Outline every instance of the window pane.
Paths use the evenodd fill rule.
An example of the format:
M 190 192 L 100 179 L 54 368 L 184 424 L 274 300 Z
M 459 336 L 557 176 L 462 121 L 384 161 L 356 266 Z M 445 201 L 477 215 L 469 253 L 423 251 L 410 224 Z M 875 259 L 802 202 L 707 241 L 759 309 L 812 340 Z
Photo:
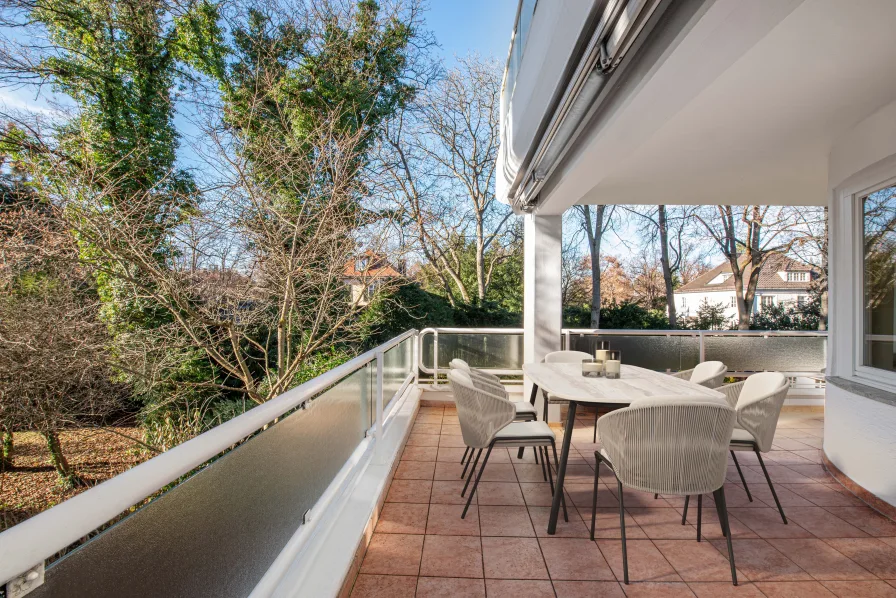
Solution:
M 863 365 L 896 372 L 896 302 L 893 295 L 896 288 L 896 186 L 891 186 L 871 194 L 863 199 L 864 295 L 864 342 Z

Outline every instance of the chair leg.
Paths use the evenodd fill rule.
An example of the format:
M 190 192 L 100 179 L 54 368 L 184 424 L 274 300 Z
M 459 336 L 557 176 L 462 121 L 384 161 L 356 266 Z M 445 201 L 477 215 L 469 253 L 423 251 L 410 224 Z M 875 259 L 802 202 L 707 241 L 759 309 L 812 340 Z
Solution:
M 595 538 L 596 507 L 597 509 L 597 495 L 599 483 L 599 468 L 601 461 L 599 454 L 596 450 L 595 453 L 596 460 L 595 467 L 595 472 L 593 494 L 591 529 L 590 538 L 593 542 Z
M 758 448 L 755 448 L 755 454 L 756 454 L 764 474 L 784 524 L 788 523 L 781 504 L 775 490 L 765 465 Z
M 624 496 L 622 484 L 617 478 L 618 495 L 619 505 L 620 523 L 621 541 L 624 579 L 624 583 L 628 586 L 629 580 L 627 558 L 626 536 L 625 531 L 624 504 Z
M 732 541 L 728 519 L 727 508 L 723 486 L 714 492 L 715 501 L 719 510 L 720 520 L 723 524 L 723 528 L 727 530 L 726 539 L 730 567 L 733 585 L 738 586 Z
M 702 510 L 702 494 L 697 495 L 697 541 L 700 542 L 701 540 Z
M 744 488 L 748 496 L 749 502 L 753 502 L 753 500 L 747 484 L 738 461 L 734 450 L 731 450 L 730 453 L 735 465 L 740 478 L 742 482 Z
M 529 400 L 530 404 L 534 406 L 536 401 L 537 395 L 539 389 L 537 385 L 533 384 Z M 525 447 L 520 447 L 518 450 L 518 459 L 522 459 L 524 455 L 524 451 Z M 533 421 L 537 421 L 537 414 L 533 417 Z
M 727 526 L 728 522 L 727 517 L 723 517 L 721 503 L 716 498 L 715 505 L 720 525 L 721 530 L 724 537 L 728 537 L 728 533 Z
M 546 460 L 545 456 L 547 455 L 542 455 L 541 465 L 542 467 L 543 477 L 544 481 L 548 481 L 548 475 L 546 465 L 547 458 Z M 543 447 L 538 447 L 536 450 L 537 453 L 541 453 Z M 545 453 L 547 452 L 545 448 Z M 536 462 L 537 464 L 537 459 Z
M 539 463 L 538 452 L 539 452 L 537 448 L 538 447 L 531 447 L 533 448 L 533 452 L 535 455 L 535 463 L 537 464 Z
M 685 495 L 685 499 L 681 525 L 685 525 L 686 523 L 687 516 L 689 503 L 689 495 Z
M 464 519 L 471 503 L 472 499 L 475 494 L 478 484 L 486 466 L 491 451 L 494 445 L 490 445 L 487 451 L 481 467 L 477 475 L 466 504 L 461 518 Z
M 654 498 L 654 500 L 658 499 L 659 496 L 658 493 L 655 493 Z
M 465 485 L 463 490 L 461 494 L 462 498 L 464 496 L 471 480 L 476 471 L 477 464 L 482 453 L 482 449 L 479 450 L 473 460 L 472 469 L 468 478 L 467 476 Z M 466 472 L 466 467 L 463 474 L 462 472 L 462 479 Z M 469 460 L 468 463 L 469 466 Z
M 468 469 L 471 463 L 473 456 L 477 449 L 470 448 L 470 452 L 466 461 L 464 468 L 462 472 L 461 479 L 466 478 Z M 475 471 L 475 464 L 474 469 Z M 481 448 L 480 451 L 481 454 Z
M 468 446 L 465 450 L 465 451 L 460 462 L 462 464 L 464 464 L 472 448 Z
M 597 430 L 597 421 L 599 417 L 599 408 L 595 407 L 595 419 L 593 433 L 593 444 L 596 444 Z
M 565 495 L 563 492 L 563 488 L 561 488 L 561 502 L 563 510 L 565 523 L 569 521 L 567 507 L 565 501 Z M 552 438 L 552 447 L 554 458 L 555 466 L 559 471 L 559 461 L 557 457 L 555 442 Z M 548 469 L 549 483 L 553 496 L 554 490 L 554 485 L 552 476 L 550 463 L 548 463 Z M 545 453 L 547 456 L 547 449 L 545 446 Z

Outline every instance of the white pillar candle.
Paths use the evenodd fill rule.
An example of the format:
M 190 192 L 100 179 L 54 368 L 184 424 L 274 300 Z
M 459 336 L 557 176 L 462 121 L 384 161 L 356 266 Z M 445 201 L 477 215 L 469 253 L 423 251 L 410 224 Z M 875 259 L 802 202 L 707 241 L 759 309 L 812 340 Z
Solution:
M 583 373 L 595 373 L 600 374 L 604 368 L 604 364 L 599 362 L 586 362 L 588 361 L 582 363 L 582 369 Z
M 607 361 L 609 351 L 607 350 L 596 350 L 595 353 L 595 358 L 601 361 Z
M 621 372 L 621 362 L 618 360 L 609 360 L 605 362 L 606 374 L 612 374 L 619 375 Z

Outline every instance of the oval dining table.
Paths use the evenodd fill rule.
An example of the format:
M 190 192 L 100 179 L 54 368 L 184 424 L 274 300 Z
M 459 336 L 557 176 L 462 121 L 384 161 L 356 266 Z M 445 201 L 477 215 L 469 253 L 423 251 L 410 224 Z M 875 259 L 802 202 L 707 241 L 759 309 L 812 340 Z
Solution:
M 622 364 L 620 377 L 616 379 L 601 377 L 594 378 L 582 376 L 581 363 L 530 363 L 522 365 L 524 374 L 533 385 L 529 401 L 534 405 L 539 390 L 555 398 L 569 401 L 555 488 L 547 532 L 551 535 L 555 535 L 577 406 L 583 404 L 595 406 L 599 410 L 613 410 L 626 407 L 641 398 L 660 397 L 675 399 L 716 400 L 727 405 L 724 393 L 662 373 L 630 365 Z

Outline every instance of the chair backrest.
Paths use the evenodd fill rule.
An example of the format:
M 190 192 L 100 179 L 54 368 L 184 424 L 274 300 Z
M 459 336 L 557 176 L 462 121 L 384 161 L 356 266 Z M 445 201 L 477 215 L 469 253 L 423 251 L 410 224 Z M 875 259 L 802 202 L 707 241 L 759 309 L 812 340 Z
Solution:
M 727 471 L 727 458 L 730 440 L 735 420 L 735 411 L 724 402 L 695 398 L 686 399 L 656 397 L 637 401 L 630 406 L 604 415 L 598 420 L 599 436 L 620 481 L 628 487 L 646 492 L 683 495 L 708 493 L 716 490 L 724 484 Z
M 783 374 L 776 372 L 764 372 L 750 375 L 744 383 L 738 398 L 736 406 L 738 424 L 752 434 L 760 451 L 766 452 L 771 449 L 779 416 L 789 388 L 789 382 Z
M 460 369 L 453 369 L 447 374 L 456 404 L 461 431 L 465 444 L 474 448 L 486 448 L 498 431 L 514 420 L 515 408 L 509 400 L 487 391 L 476 387 L 472 378 L 469 374 Z
M 495 375 L 470 367 L 466 361 L 456 358 L 449 361 L 449 367 L 453 370 L 457 369 L 468 374 L 474 386 L 478 389 L 496 394 L 504 398 L 508 398 L 507 391 L 500 379 Z
M 545 356 L 544 361 L 546 363 L 579 363 L 587 359 L 591 359 L 594 357 L 588 353 L 577 351 L 557 351 L 555 352 L 549 353 Z
M 470 367 L 468 363 L 464 360 L 457 358 L 453 358 L 449 363 L 449 367 L 452 369 L 461 369 L 466 371 L 470 371 Z
M 694 369 L 691 376 L 690 381 L 697 384 L 711 388 L 716 388 L 722 385 L 727 371 L 727 367 L 723 362 L 717 361 L 706 361 L 698 364 Z

